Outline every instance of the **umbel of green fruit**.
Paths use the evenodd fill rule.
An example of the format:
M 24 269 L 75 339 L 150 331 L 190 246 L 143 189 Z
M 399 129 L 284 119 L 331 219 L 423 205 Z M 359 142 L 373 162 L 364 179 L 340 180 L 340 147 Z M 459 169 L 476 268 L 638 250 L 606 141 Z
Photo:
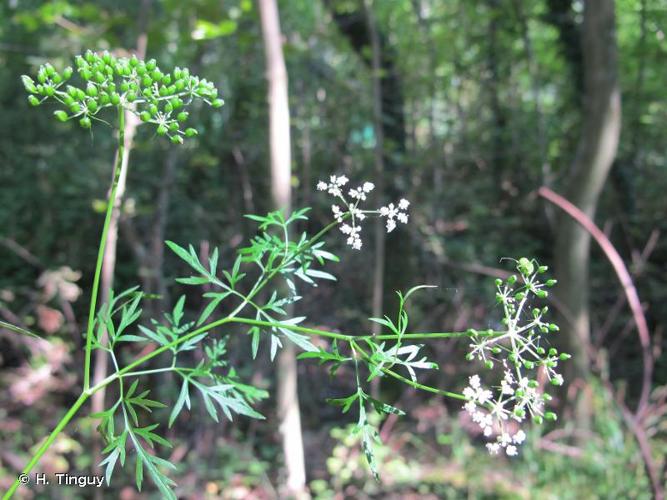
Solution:
M 71 82 L 74 74 L 72 67 L 67 67 L 59 72 L 48 62 L 40 67 L 35 80 L 27 75 L 22 76 L 30 105 L 37 106 L 50 99 L 55 101 L 62 107 L 53 112 L 58 121 L 66 122 L 75 118 L 83 129 L 90 129 L 95 121 L 106 123 L 100 116 L 108 107 L 120 111 L 127 110 L 137 115 L 143 122 L 153 124 L 157 135 L 165 136 L 175 143 L 183 143 L 184 138 L 194 137 L 199 133 L 195 128 L 183 127 L 190 114 L 185 110 L 197 100 L 217 108 L 223 105 L 224 101 L 218 97 L 218 91 L 212 82 L 191 74 L 187 68 L 176 67 L 172 72 L 162 72 L 154 59 L 144 61 L 135 57 L 116 57 L 108 52 L 97 53 L 88 50 L 85 54 L 76 56 L 75 64 L 80 80 L 75 84 Z

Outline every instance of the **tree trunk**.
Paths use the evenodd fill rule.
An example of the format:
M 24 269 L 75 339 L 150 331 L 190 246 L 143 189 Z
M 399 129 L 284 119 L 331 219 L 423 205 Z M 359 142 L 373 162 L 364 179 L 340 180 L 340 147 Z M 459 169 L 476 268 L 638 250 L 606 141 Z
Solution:
M 617 73 L 617 52 L 615 32 L 614 0 L 586 0 L 585 5 L 582 39 L 584 78 L 584 109 L 582 133 L 571 171 L 566 197 L 589 217 L 594 218 L 598 200 L 617 152 L 621 121 L 621 104 Z M 590 235 L 573 220 L 567 217 L 562 217 L 557 229 L 556 242 L 556 268 L 559 281 L 557 296 L 563 310 L 564 320 L 562 324 L 568 346 L 573 357 L 575 377 L 586 378 L 589 374 L 588 354 L 587 349 L 590 344 L 589 283 Z M 583 397 L 577 408 L 579 424 L 586 426 L 590 416 L 590 409 Z
M 284 60 L 278 10 L 276 0 L 259 0 L 259 6 L 269 88 L 268 95 L 270 126 L 271 188 L 274 206 L 287 214 L 290 209 L 291 154 L 290 135 L 290 119 L 288 101 L 288 78 Z M 308 496 L 305 492 L 305 468 L 297 385 L 297 367 L 294 347 L 291 342 L 286 342 L 277 359 L 277 400 L 283 451 L 286 470 L 286 495 L 299 497 Z
M 125 116 L 125 127 L 123 157 L 121 159 L 121 164 L 115 202 L 110 219 L 102 267 L 101 278 L 100 304 L 106 304 L 109 299 L 110 290 L 113 286 L 113 279 L 115 271 L 118 234 L 122 203 L 124 198 L 129 159 L 137 126 L 140 122 L 134 114 L 124 110 Z M 147 41 L 147 19 L 151 0 L 143 0 L 139 18 L 140 32 L 137 42 L 137 56 L 142 59 L 145 57 Z M 108 354 L 102 350 L 96 350 L 93 377 L 93 385 L 97 384 L 106 377 L 108 365 Z M 91 401 L 92 412 L 97 413 L 103 411 L 104 407 L 106 388 L 103 388 L 93 394 Z M 94 466 L 96 466 L 100 452 L 99 444 L 96 433 L 93 442 L 93 448 Z M 106 341 L 106 331 L 103 337 Z M 97 494 L 96 498 L 100 498 Z

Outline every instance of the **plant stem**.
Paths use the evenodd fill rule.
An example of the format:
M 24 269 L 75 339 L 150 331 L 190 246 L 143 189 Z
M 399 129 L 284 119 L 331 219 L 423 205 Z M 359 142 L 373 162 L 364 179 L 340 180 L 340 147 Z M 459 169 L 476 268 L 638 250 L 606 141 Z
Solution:
M 90 397 L 91 393 L 84 391 L 61 419 L 48 437 L 42 444 L 22 471 L 23 474 L 29 474 L 34 466 L 35 466 L 43 455 L 53 443 L 58 435 L 67 425 L 87 399 Z M 7 500 L 11 498 L 18 487 L 23 483 L 17 478 L 3 497 L 3 500 Z
M 97 299 L 101 272 L 107 240 L 108 231 L 115 202 L 117 189 L 120 175 L 120 167 L 124 153 L 125 133 L 125 115 L 123 107 L 119 104 L 118 109 L 118 145 L 116 157 L 114 161 L 112 185 L 107 204 L 105 219 L 99 246 L 94 278 L 91 293 L 89 314 L 86 335 L 84 374 L 84 391 L 88 390 L 90 386 L 90 363 L 94 322 L 96 313 Z

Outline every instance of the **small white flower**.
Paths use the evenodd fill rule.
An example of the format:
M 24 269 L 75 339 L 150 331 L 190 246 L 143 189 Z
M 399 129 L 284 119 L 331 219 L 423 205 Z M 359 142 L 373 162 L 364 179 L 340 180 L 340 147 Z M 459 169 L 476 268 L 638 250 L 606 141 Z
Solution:
M 317 189 L 320 191 L 324 191 L 327 190 L 328 186 L 327 183 L 323 182 L 324 181 L 319 181 L 317 185 Z
M 506 454 L 509 456 L 516 456 L 518 453 L 516 446 L 512 445 L 510 445 L 506 447 Z
M 514 443 L 519 444 L 523 443 L 526 439 L 526 435 L 523 430 L 519 430 L 513 437 L 512 439 Z
M 375 187 L 373 183 L 369 182 L 365 182 L 362 187 L 362 190 L 367 193 L 371 192 L 374 188 Z
M 401 199 L 399 202 L 398 206 L 400 210 L 405 210 L 409 207 L 410 203 L 409 201 L 405 199 Z
M 395 221 L 392 219 L 388 219 L 386 225 L 387 233 L 390 233 L 395 229 L 396 225 Z
M 492 455 L 498 454 L 498 453 L 500 449 L 500 445 L 497 443 L 487 443 L 486 446 L 490 454 L 494 454 Z
M 399 213 L 397 216 L 397 218 L 401 223 L 406 224 L 408 223 L 408 214 L 404 213 Z

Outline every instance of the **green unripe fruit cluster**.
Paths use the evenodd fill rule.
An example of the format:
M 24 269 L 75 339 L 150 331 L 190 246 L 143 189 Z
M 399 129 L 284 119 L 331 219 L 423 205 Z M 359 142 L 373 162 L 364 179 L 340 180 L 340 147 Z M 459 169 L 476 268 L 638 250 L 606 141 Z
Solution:
M 170 74 L 161 70 L 154 59 L 143 61 L 134 56 L 129 58 L 117 57 L 108 52 L 96 53 L 89 50 L 75 58 L 75 67 L 83 82 L 83 88 L 71 85 L 62 88 L 63 84 L 73 76 L 73 67 L 67 67 L 59 74 L 50 63 L 42 64 L 37 74 L 37 84 L 31 77 L 23 76 L 22 80 L 27 92 L 29 104 L 37 106 L 47 98 L 54 98 L 66 107 L 54 113 L 58 120 L 66 121 L 70 118 L 77 118 L 81 126 L 86 129 L 92 127 L 92 118 L 105 108 L 114 107 L 119 112 L 130 111 L 136 114 L 143 122 L 156 124 L 156 134 L 169 137 L 173 143 L 182 143 L 184 137 L 195 137 L 198 131 L 192 127 L 181 130 L 181 124 L 187 121 L 190 114 L 182 109 L 198 99 L 216 108 L 223 105 L 224 101 L 218 97 L 218 92 L 213 83 L 190 74 L 189 69 L 176 67 Z

